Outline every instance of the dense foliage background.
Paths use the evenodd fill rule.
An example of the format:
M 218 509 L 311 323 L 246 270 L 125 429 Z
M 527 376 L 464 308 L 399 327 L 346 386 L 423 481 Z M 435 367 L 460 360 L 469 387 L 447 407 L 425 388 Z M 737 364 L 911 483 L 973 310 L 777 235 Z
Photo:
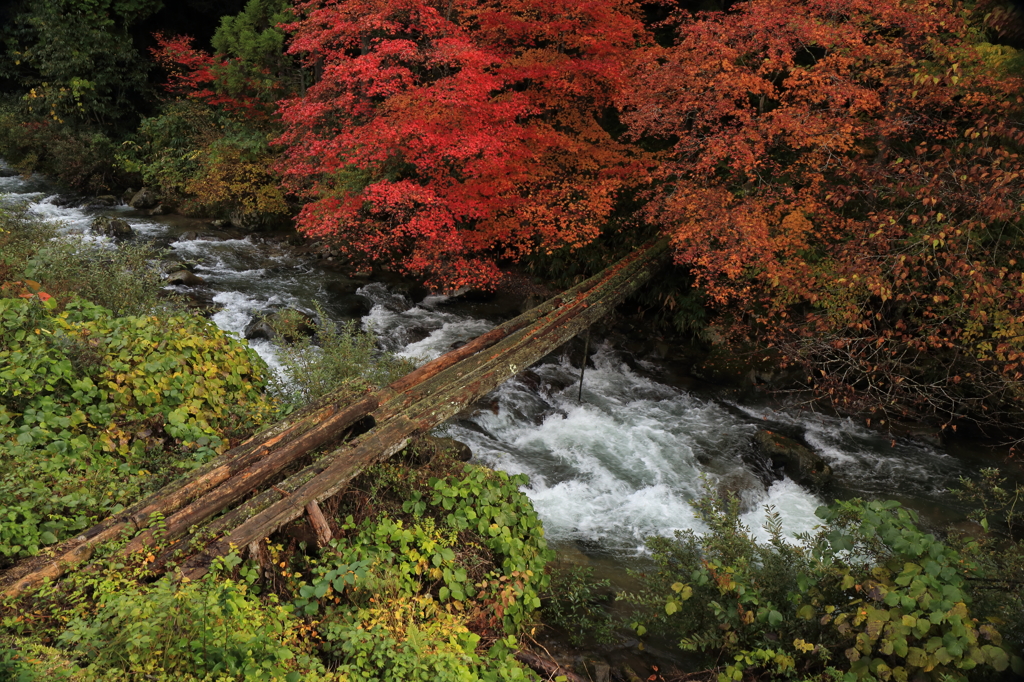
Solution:
M 910 417 L 951 429 L 979 426 L 1020 441 L 1024 416 L 1024 264 L 1021 260 L 1024 34 L 1017 8 L 991 0 L 758 0 L 710 2 L 615 0 L 228 0 L 167 4 L 154 0 L 21 0 L 0 6 L 0 156 L 22 172 L 43 171 L 76 191 L 115 195 L 146 185 L 182 213 L 225 219 L 246 231 L 291 225 L 342 254 L 352 269 L 382 266 L 415 276 L 435 288 L 495 287 L 509 264 L 520 262 L 556 281 L 582 276 L 654 238 L 671 243 L 675 267 L 643 296 L 649 319 L 718 352 L 739 350 L 790 369 L 790 383 L 878 425 Z M 79 576 L 5 608 L 4 628 L 49 662 L 43 670 L 12 648 L 0 668 L 23 679 L 129 679 L 138 674 L 175 679 L 411 679 L 517 679 L 527 674 L 509 654 L 547 585 L 543 532 L 515 480 L 452 464 L 426 472 L 381 468 L 368 499 L 338 510 L 347 534 L 330 552 L 277 554 L 280 576 L 261 576 L 229 556 L 217 578 L 181 585 L 147 579 L 146 558 Z M 6 208 L 0 216 L 0 564 L 36 553 L 219 451 L 298 401 L 322 394 L 340 380 L 380 381 L 403 368 L 351 329 L 323 328 L 326 352 L 299 345 L 284 355 L 306 382 L 290 396 L 266 386 L 266 368 L 245 347 L 156 295 L 158 284 L 144 247 L 99 255 Z M 659 625 L 687 649 L 733 656 L 721 673 L 731 680 L 769 669 L 774 674 L 898 680 L 1007 670 L 1021 649 L 1019 597 L 1016 491 L 990 475 L 963 493 L 1004 512 L 984 515 L 985 537 L 941 540 L 919 530 L 912 514 L 893 505 L 849 503 L 821 512 L 827 529 L 801 546 L 754 544 L 729 505 L 707 498 L 698 506 L 713 534 L 651 542 L 660 569 L 634 603 L 666 612 Z M 553 600 L 549 613 L 599 618 L 586 604 Z M 102 259 L 125 277 L 89 277 L 90 264 Z M 976 585 L 999 585 L 1000 600 Z

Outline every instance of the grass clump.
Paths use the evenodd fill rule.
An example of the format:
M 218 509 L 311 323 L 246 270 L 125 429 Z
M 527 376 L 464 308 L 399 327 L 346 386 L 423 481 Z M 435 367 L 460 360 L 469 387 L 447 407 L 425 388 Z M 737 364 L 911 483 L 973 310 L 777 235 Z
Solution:
M 75 235 L 63 235 L 58 226 L 34 216 L 23 206 L 0 206 L 0 282 L 28 279 L 38 281 L 49 295 L 55 296 L 61 303 L 76 298 L 82 298 L 109 309 L 118 316 L 180 311 L 181 307 L 161 293 L 163 286 L 162 276 L 152 261 L 158 255 L 148 244 L 132 243 L 113 245 L 86 241 Z
M 288 310 L 274 315 L 273 326 L 281 341 L 277 346 L 278 356 L 285 370 L 286 377 L 280 381 L 277 391 L 299 405 L 310 403 L 346 385 L 370 387 L 383 387 L 414 369 L 413 362 L 380 349 L 376 334 L 371 330 L 360 330 L 357 321 L 337 322 L 330 320 L 324 310 L 318 307 L 314 318 L 310 319 L 298 311 Z

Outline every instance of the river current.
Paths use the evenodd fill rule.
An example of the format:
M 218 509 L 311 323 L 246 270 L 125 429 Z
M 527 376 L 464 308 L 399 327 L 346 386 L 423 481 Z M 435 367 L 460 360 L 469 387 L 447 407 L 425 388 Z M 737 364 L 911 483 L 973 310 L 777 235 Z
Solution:
M 527 491 L 542 518 L 549 538 L 564 554 L 618 563 L 643 553 L 644 536 L 701 527 L 688 504 L 701 490 L 702 475 L 717 484 L 751 480 L 750 441 L 760 427 L 799 435 L 834 468 L 837 495 L 894 498 L 928 513 L 951 504 L 947 489 L 969 470 L 963 459 L 933 445 L 879 433 L 849 419 L 728 398 L 711 386 L 696 390 L 672 384 L 664 367 L 650 358 L 627 359 L 626 351 L 606 342 L 598 346 L 584 377 L 582 400 L 577 400 L 579 369 L 564 355 L 553 355 L 514 378 L 444 428 L 448 434 L 471 445 L 476 462 L 531 478 Z M 0 202 L 26 202 L 32 214 L 59 223 L 67 239 L 106 240 L 89 234 L 88 225 L 98 213 L 127 219 L 140 239 L 151 240 L 168 251 L 167 259 L 189 262 L 205 283 L 195 291 L 214 303 L 213 320 L 223 329 L 240 335 L 254 314 L 286 306 L 309 310 L 318 305 L 338 320 L 358 316 L 365 327 L 374 329 L 388 349 L 421 362 L 440 355 L 458 343 L 475 337 L 502 321 L 482 307 L 440 295 L 414 300 L 393 282 L 355 281 L 322 266 L 322 262 L 250 236 L 243 238 L 208 230 L 208 224 L 173 216 L 151 217 L 127 207 L 83 208 L 61 204 L 52 185 L 42 178 L 16 176 L 0 167 Z M 819 496 L 786 477 L 765 489 L 747 489 L 745 522 L 759 534 L 766 504 L 774 507 L 781 515 L 788 536 L 814 529 Z M 253 341 L 255 350 L 280 372 L 271 343 Z

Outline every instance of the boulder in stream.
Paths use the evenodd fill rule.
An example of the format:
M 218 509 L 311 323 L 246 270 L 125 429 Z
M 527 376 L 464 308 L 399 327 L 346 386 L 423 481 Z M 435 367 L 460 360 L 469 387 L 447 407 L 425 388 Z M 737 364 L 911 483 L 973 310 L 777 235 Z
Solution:
M 113 195 L 102 195 L 91 198 L 88 202 L 87 207 L 112 207 L 118 204 L 118 198 Z
M 159 198 L 154 191 L 147 187 L 144 187 L 136 192 L 128 202 L 129 206 L 138 209 L 150 209 L 156 207 L 159 203 Z
M 724 475 L 719 479 L 717 487 L 718 494 L 724 498 L 727 494 L 734 496 L 739 500 L 741 513 L 747 513 L 757 509 L 764 496 L 765 486 L 761 478 L 753 472 L 743 468 L 737 468 Z
M 246 339 L 262 339 L 275 340 L 282 337 L 287 341 L 294 342 L 301 336 L 312 336 L 316 333 L 317 325 L 315 318 L 307 313 L 293 308 L 287 308 L 266 314 L 256 315 L 245 328 L 243 334 Z
M 828 487 L 832 478 L 832 471 L 828 464 L 808 447 L 793 439 L 762 428 L 754 435 L 754 443 L 759 453 L 770 460 L 776 470 L 781 469 L 792 479 L 802 485 L 818 490 Z
M 136 234 L 128 222 L 122 219 L 105 216 L 98 216 L 91 222 L 91 228 L 93 232 L 116 239 L 124 239 L 132 237 Z
M 206 283 L 202 278 L 185 269 L 174 271 L 165 275 L 165 281 L 171 285 L 178 285 L 193 286 Z

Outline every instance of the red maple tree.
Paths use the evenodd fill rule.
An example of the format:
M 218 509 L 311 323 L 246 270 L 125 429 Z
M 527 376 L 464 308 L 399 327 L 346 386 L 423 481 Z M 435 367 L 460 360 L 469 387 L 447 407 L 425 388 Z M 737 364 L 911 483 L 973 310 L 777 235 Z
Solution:
M 436 4 L 421 0 L 315 0 L 297 5 L 299 20 L 290 26 L 292 52 L 323 75 L 301 96 L 284 102 L 281 109 L 286 130 L 278 142 L 286 147 L 281 169 L 289 188 L 306 202 L 298 218 L 298 228 L 311 236 L 331 237 L 343 250 L 426 276 L 431 284 L 445 288 L 493 283 L 499 275 L 494 259 L 515 259 L 529 252 L 584 244 L 594 239 L 613 209 L 617 194 L 636 179 L 639 160 L 601 124 L 625 83 L 625 54 L 644 39 L 643 27 L 630 0 L 453 0 Z

